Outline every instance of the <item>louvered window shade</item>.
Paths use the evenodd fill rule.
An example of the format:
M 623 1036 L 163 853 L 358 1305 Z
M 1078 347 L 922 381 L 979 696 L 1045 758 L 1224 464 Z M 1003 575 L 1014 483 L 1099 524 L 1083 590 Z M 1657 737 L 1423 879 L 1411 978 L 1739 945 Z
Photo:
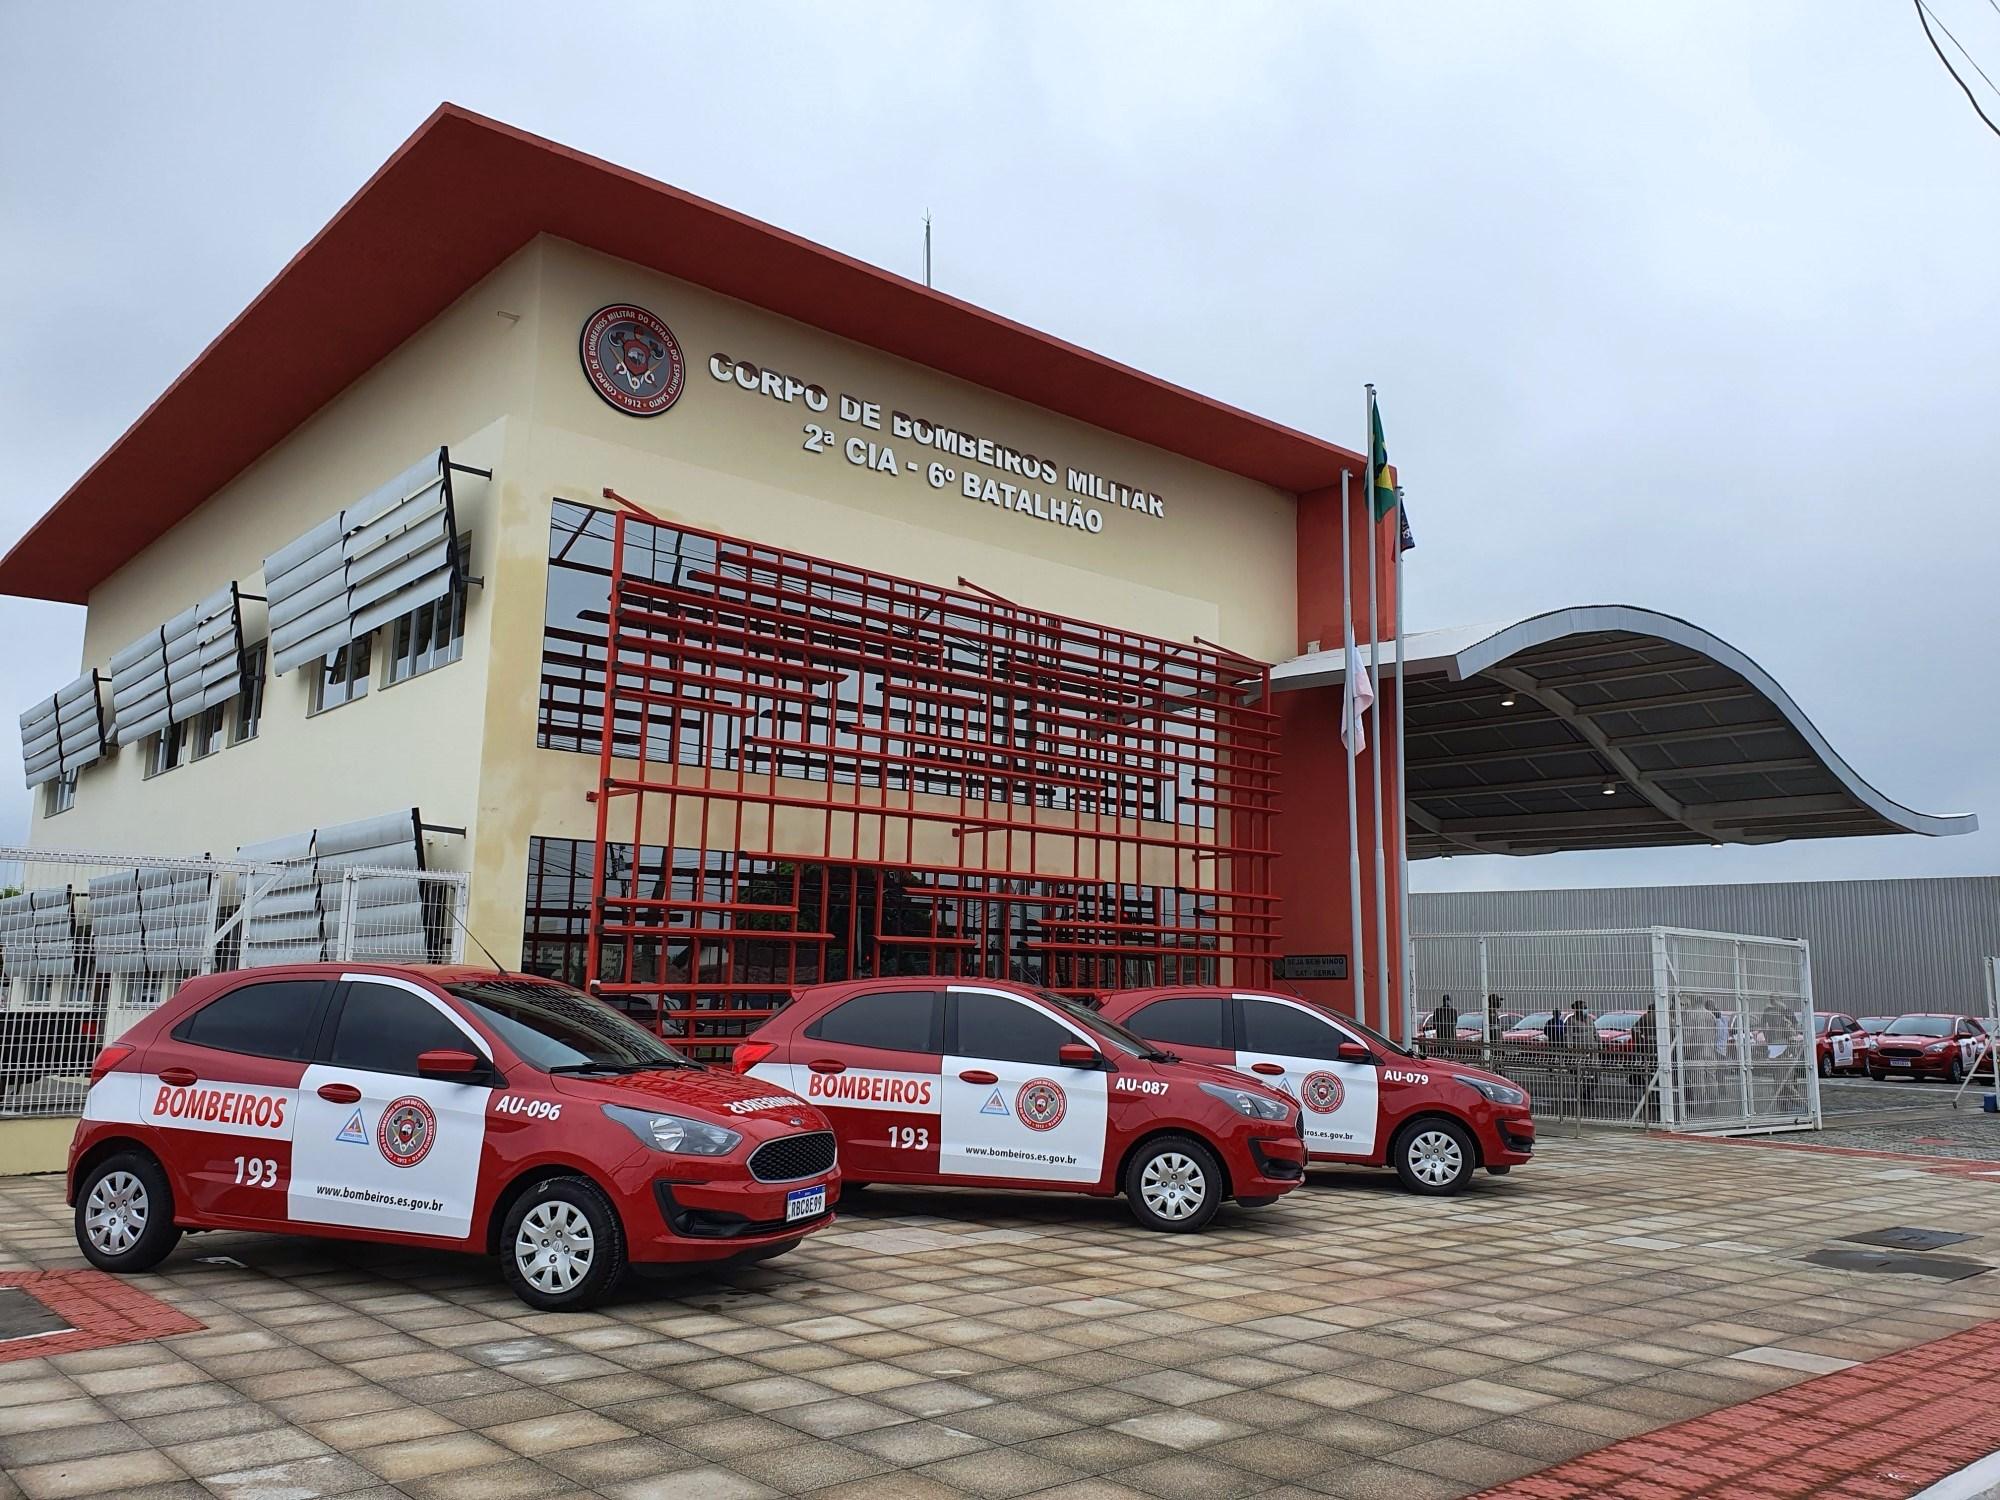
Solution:
M 92 878 L 88 883 L 91 940 L 97 968 L 102 973 L 181 977 L 206 969 L 215 914 L 215 873 L 201 869 L 142 867 Z
M 448 449 L 440 448 L 394 479 L 265 560 L 265 576 L 270 615 L 273 671 L 280 673 L 322 657 L 427 602 L 448 596 L 462 584 Z
M 176 723 L 186 722 L 242 691 L 242 635 L 240 599 L 233 582 L 117 653 L 111 660 L 111 698 L 114 740 L 122 744 L 133 743 Z
M 69 886 L 34 889 L 0 900 L 0 977 L 15 978 L 67 977 L 75 973 L 77 939 L 73 897 Z
M 247 876 L 242 946 L 245 967 L 336 959 L 340 956 L 347 869 L 371 872 L 354 876 L 347 949 L 375 960 L 406 957 L 420 960 L 428 956 L 420 873 L 423 869 L 420 818 L 416 809 L 405 810 L 240 848 L 238 857 L 247 862 L 285 866 L 278 875 L 260 871 Z
M 33 787 L 75 770 L 100 758 L 106 749 L 105 730 L 98 691 L 99 675 L 93 670 L 19 716 L 26 786 Z

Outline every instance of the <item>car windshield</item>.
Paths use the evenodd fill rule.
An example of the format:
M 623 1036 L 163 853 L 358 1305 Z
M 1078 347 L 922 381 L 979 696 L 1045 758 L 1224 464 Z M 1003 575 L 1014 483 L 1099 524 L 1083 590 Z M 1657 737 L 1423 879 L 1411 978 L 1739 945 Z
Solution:
M 1906 1015 L 1895 1019 L 1886 1029 L 1887 1035 L 1943 1037 L 1951 1035 L 1954 1028 L 1951 1018 L 1940 1016 Z
M 1815 1018 L 1815 1030 L 1817 1034 L 1824 1035 L 1828 1031 L 1832 1021 L 1832 1017 L 1823 1013 L 1818 1013 Z
M 1860 1018 L 1860 1024 L 1862 1028 L 1870 1032 L 1880 1032 L 1895 1018 L 1887 1016 L 1873 1015 Z
M 450 985 L 447 989 L 529 1065 L 543 1071 L 635 1071 L 658 1068 L 699 1066 L 650 1032 L 583 993 L 555 983 L 496 978 L 492 980 Z
M 1607 1013 L 1598 1017 L 1597 1023 L 1600 1030 L 1630 1030 L 1638 1021 L 1643 1013 L 1639 1011 L 1620 1011 Z
M 1341 1027 L 1358 1033 L 1374 1045 L 1406 1057 L 1418 1056 L 1414 1049 L 1393 1040 L 1365 1024 L 1343 1014 L 1336 1017 Z
M 1542 1011 L 1528 1014 L 1516 1021 L 1511 1029 L 1516 1030 L 1541 1030 L 1547 1025 L 1553 1012 Z
M 1155 1058 L 1167 1055 L 1163 1050 L 1086 1006 L 1068 997 L 1046 990 L 1036 990 L 1038 997 L 1056 1009 L 1066 1018 L 1126 1055 Z

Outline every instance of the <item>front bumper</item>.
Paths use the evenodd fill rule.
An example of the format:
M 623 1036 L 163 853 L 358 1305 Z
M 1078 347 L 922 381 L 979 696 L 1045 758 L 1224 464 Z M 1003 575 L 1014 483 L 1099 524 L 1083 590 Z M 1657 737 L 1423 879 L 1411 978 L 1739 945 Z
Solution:
M 739 1167 L 736 1173 L 702 1177 L 679 1161 L 666 1170 L 658 1155 L 650 1155 L 643 1178 L 629 1183 L 621 1212 L 630 1240 L 627 1253 L 635 1264 L 726 1259 L 763 1246 L 794 1241 L 831 1223 L 841 1184 L 839 1169 L 790 1181 L 768 1183 L 757 1181 Z M 824 1186 L 826 1208 L 806 1218 L 787 1220 L 787 1199 L 793 1191 Z
M 1869 1056 L 1866 1065 L 1871 1074 L 1885 1076 L 1948 1077 L 1952 1059 L 1951 1054 L 1886 1054 L 1878 1051 Z
M 1303 1182 L 1307 1155 L 1305 1145 L 1299 1133 L 1288 1133 L 1280 1135 L 1252 1135 L 1247 1140 L 1248 1165 L 1237 1164 L 1232 1167 L 1232 1190 L 1239 1196 L 1266 1196 L 1287 1191 Z
M 1482 1132 L 1486 1167 L 1519 1165 L 1531 1160 L 1536 1138 L 1534 1120 L 1525 1110 L 1518 1114 L 1496 1115 L 1489 1123 L 1489 1128 Z

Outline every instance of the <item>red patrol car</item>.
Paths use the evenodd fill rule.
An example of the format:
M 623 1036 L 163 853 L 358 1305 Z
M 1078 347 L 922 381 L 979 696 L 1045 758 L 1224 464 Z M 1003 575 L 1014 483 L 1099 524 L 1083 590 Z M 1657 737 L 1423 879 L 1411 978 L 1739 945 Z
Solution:
M 1936 1077 L 1957 1085 L 1967 1072 L 1983 1064 L 1989 1043 L 1986 1031 L 1975 1017 L 1931 1013 L 1900 1015 L 1878 1034 L 1866 1065 L 1870 1077 L 1879 1081 L 1888 1077 Z
M 1104 1001 L 1104 1014 L 1146 1039 L 1186 1057 L 1210 1061 L 1269 1081 L 1303 1103 L 1306 1142 L 1312 1159 L 1392 1166 L 1407 1189 L 1424 1194 L 1453 1193 L 1464 1187 L 1477 1167 L 1502 1174 L 1530 1159 L 1535 1135 L 1528 1093 L 1497 1075 L 1444 1058 L 1426 1058 L 1356 1023 L 1296 998 L 1222 988 L 1180 986 L 1116 992 Z
M 694 1063 L 605 1005 L 553 981 L 488 969 L 314 964 L 197 977 L 100 1054 L 69 1158 L 68 1193 L 83 1254 L 105 1271 L 142 1271 L 166 1257 L 185 1228 L 281 1231 L 499 1254 L 515 1293 L 538 1309 L 579 1309 L 607 1293 L 626 1266 L 771 1257 L 829 1221 L 839 1182 L 834 1139 L 824 1116 L 789 1093 Z
M 751 1076 L 804 1095 L 833 1120 L 848 1181 L 1066 1190 L 1104 1196 L 1124 1193 L 1138 1222 L 1156 1230 L 1193 1231 L 1209 1223 L 1226 1197 L 1250 1207 L 1267 1205 L 1302 1181 L 1305 1157 L 1299 1107 L 1285 1096 L 1219 1068 L 1178 1061 L 1065 997 L 1011 983 L 910 977 L 861 980 L 808 987 L 735 1049 L 735 1066 Z
M 1874 1038 L 1861 1022 L 1847 1014 L 1815 1011 L 1815 1050 L 1817 1071 L 1822 1078 L 1838 1072 L 1859 1073 L 1867 1070 L 1869 1057 L 1874 1047 Z

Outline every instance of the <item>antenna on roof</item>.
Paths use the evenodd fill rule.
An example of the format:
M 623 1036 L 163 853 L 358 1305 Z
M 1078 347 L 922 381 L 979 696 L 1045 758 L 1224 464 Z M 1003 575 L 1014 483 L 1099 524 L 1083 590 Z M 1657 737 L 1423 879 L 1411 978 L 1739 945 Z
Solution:
M 443 908 L 465 935 L 488 961 L 498 973 L 504 976 L 509 972 L 474 933 L 455 909 L 455 903 L 448 900 L 444 903 Z
M 924 242 L 923 261 L 924 283 L 927 288 L 932 287 L 931 216 L 927 208 L 924 218 Z

